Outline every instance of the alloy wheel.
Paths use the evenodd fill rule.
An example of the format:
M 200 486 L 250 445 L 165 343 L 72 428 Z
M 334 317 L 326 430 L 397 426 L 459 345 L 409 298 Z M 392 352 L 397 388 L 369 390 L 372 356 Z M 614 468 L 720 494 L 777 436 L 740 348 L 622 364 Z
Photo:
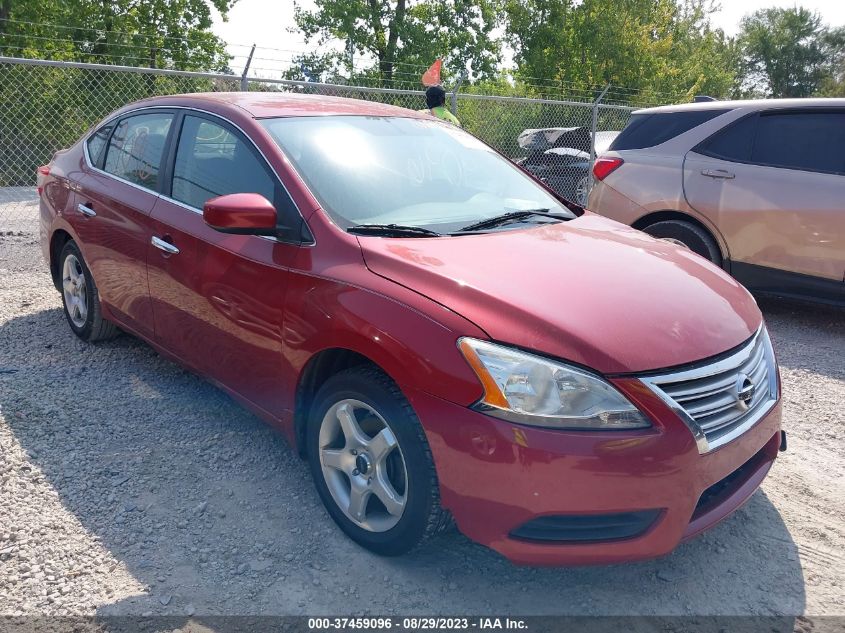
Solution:
M 64 259 L 62 278 L 62 286 L 65 303 L 68 314 L 73 324 L 79 328 L 84 327 L 88 314 L 87 290 L 85 276 L 81 264 L 74 254 L 70 254 Z
M 319 432 L 319 455 L 322 474 L 335 503 L 348 518 L 363 529 L 374 532 L 384 532 L 394 527 L 400 520 L 406 507 L 408 473 L 398 440 L 382 416 L 370 405 L 356 399 L 342 399 L 329 408 L 322 420 Z

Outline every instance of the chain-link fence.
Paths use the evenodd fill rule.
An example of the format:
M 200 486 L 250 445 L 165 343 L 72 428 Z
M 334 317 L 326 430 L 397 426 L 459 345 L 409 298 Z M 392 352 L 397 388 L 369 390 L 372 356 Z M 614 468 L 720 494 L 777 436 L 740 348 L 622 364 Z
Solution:
M 124 104 L 150 96 L 196 92 L 249 90 L 286 92 L 291 91 L 377 101 L 417 110 L 425 107 L 424 93 L 419 91 L 266 79 L 249 79 L 228 75 L 0 57 L 0 231 L 30 230 L 36 220 L 37 202 L 34 179 L 38 166 L 48 163 L 55 152 L 72 144 L 92 125 Z M 565 197 L 583 203 L 589 190 L 591 158 L 605 150 L 616 133 L 624 127 L 633 108 L 594 102 L 536 99 L 465 92 L 450 100 L 463 126 L 542 179 Z

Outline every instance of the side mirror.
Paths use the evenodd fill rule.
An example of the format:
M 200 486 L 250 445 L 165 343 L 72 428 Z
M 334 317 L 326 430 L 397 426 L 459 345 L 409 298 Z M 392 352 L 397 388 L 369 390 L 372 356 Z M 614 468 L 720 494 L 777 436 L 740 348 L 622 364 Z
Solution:
M 256 193 L 235 193 L 221 196 L 208 200 L 203 207 L 203 220 L 214 229 L 223 233 L 261 235 L 275 236 L 277 229 L 277 212 L 271 202 L 261 195 Z

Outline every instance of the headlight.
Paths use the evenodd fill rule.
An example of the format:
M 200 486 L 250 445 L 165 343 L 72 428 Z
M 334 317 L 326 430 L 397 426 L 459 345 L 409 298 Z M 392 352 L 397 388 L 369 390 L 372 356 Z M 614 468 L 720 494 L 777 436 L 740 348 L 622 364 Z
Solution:
M 484 412 L 510 421 L 549 428 L 597 430 L 632 429 L 651 427 L 649 420 L 615 388 L 602 378 L 573 367 L 514 349 L 470 338 L 461 338 L 458 343 L 461 351 L 483 385 L 485 393 L 475 408 Z

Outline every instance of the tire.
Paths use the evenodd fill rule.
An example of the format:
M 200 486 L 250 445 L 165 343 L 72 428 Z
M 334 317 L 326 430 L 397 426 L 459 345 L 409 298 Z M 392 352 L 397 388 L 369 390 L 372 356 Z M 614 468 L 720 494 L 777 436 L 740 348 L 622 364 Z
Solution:
M 103 318 L 98 290 L 93 278 L 76 243 L 71 240 L 62 249 L 59 262 L 59 269 L 61 276 L 61 293 L 65 317 L 72 331 L 80 338 L 88 342 L 93 342 L 110 339 L 117 335 L 119 331 L 115 325 Z
M 388 556 L 404 554 L 450 525 L 450 515 L 440 507 L 439 486 L 431 453 L 421 425 L 410 404 L 393 381 L 375 366 L 362 366 L 343 371 L 329 378 L 317 392 L 306 426 L 306 453 L 317 490 L 330 516 L 353 541 L 376 553 Z
M 582 207 L 586 208 L 587 206 L 591 185 L 591 177 L 587 175 L 578 180 L 575 185 L 573 196 L 574 198 L 574 202 Z
M 692 223 L 680 220 L 667 220 L 657 222 L 643 228 L 644 232 L 656 238 L 672 241 L 680 244 L 715 264 L 721 267 L 722 259 L 720 249 L 711 235 L 704 229 Z

